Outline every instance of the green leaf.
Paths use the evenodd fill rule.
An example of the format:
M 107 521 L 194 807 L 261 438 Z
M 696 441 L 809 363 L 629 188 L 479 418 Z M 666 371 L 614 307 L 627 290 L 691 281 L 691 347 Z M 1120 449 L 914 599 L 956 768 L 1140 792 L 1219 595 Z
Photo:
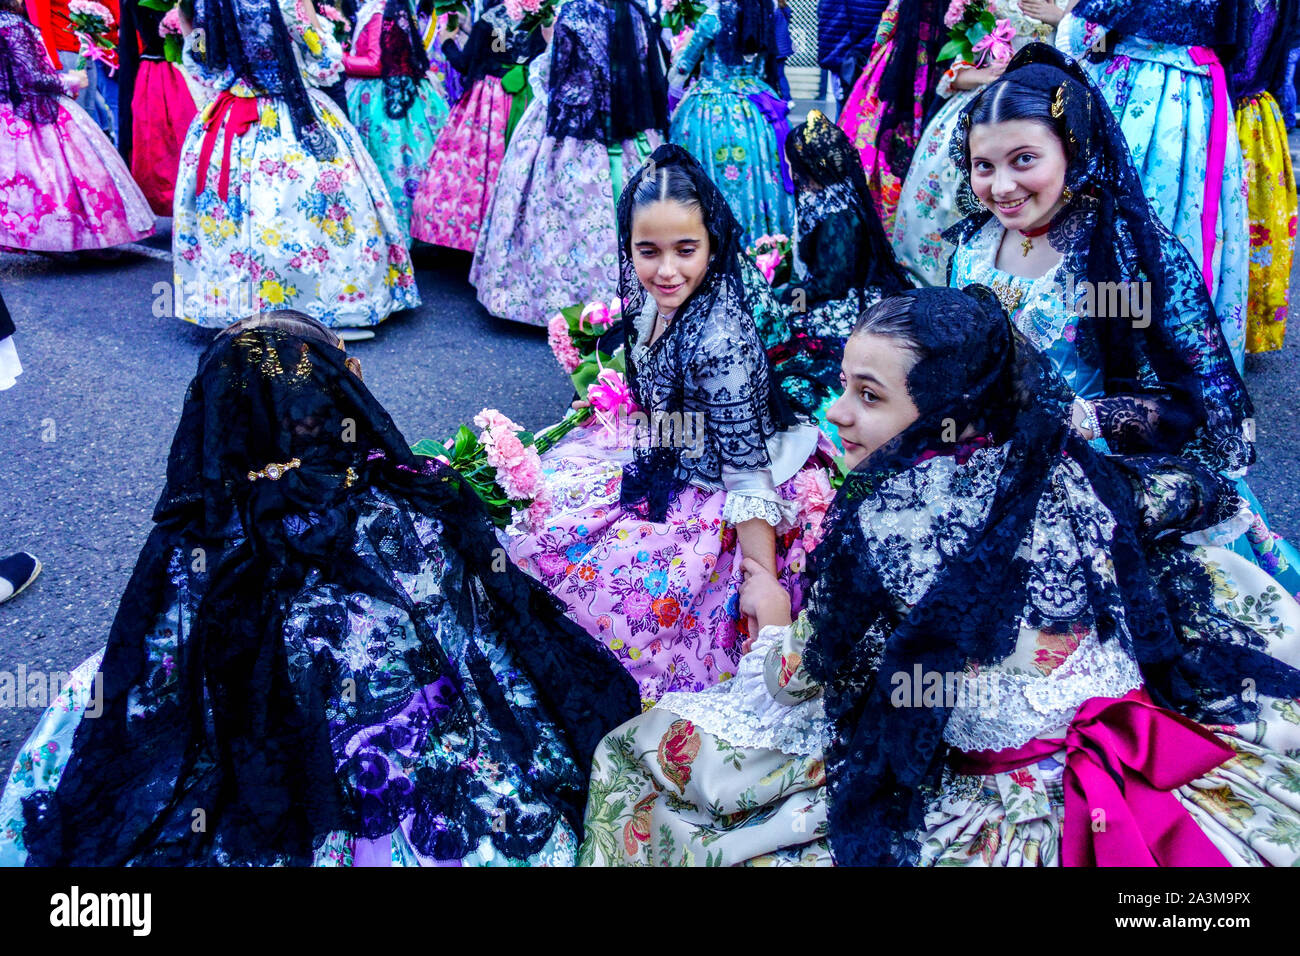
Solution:
M 423 439 L 411 446 L 413 454 L 426 457 L 446 456 L 447 450 L 443 444 L 430 439 Z
M 967 43 L 972 47 L 972 52 L 967 56 L 973 56 L 973 46 L 993 31 L 996 24 L 992 23 L 986 25 L 981 18 L 981 21 L 970 27 L 966 34 Z
M 139 0 L 139 6 L 156 11 L 167 12 L 171 10 L 176 4 L 176 0 Z
M 936 62 L 940 62 L 957 58 L 963 51 L 963 46 L 970 46 L 965 43 L 964 39 L 951 39 L 945 43 L 939 52 L 936 58 Z

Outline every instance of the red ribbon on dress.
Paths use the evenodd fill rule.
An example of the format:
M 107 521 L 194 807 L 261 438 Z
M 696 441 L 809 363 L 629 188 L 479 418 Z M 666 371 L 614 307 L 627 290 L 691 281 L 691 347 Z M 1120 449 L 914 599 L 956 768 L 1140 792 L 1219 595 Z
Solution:
M 1003 773 L 1035 763 L 1065 748 L 1065 805 L 1062 855 L 1065 866 L 1228 866 L 1227 861 L 1171 791 L 1198 778 L 1233 757 L 1233 751 L 1202 725 L 1156 706 L 1141 687 L 1120 698 L 1092 698 L 1079 707 L 1063 739 L 1035 739 L 1023 747 L 998 751 L 960 752 L 952 759 L 957 773 L 977 775 Z
M 228 90 L 223 90 L 217 97 L 210 108 L 208 117 L 203 123 L 205 136 L 200 150 L 196 195 L 200 195 L 205 190 L 210 160 L 223 119 L 228 118 L 225 127 L 226 132 L 218 190 L 219 197 L 223 203 L 227 201 L 230 172 L 230 158 L 232 139 L 241 136 L 260 120 L 260 112 L 256 98 L 236 96 Z
M 1198 65 L 1208 66 L 1212 84 L 1212 108 L 1204 202 L 1202 214 L 1203 274 L 1209 293 L 1213 296 L 1214 273 L 1212 260 L 1217 236 L 1217 224 L 1221 199 L 1223 173 L 1226 161 L 1227 125 L 1232 112 L 1229 107 L 1225 72 L 1217 55 L 1211 48 L 1200 46 L 1188 48 L 1192 61 Z

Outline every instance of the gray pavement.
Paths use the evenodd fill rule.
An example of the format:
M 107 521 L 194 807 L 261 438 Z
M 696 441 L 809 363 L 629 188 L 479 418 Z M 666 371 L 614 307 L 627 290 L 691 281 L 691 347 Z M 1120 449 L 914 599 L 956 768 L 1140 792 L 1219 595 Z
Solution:
M 149 525 L 184 394 L 199 355 L 215 333 L 151 314 L 155 285 L 171 281 L 166 232 L 144 243 L 145 249 L 112 259 L 0 255 L 0 287 L 16 321 L 18 350 L 26 370 L 14 388 L 0 394 L 0 490 L 4 504 L 0 551 L 30 550 L 45 562 L 45 572 L 24 595 L 0 607 L 0 671 L 69 671 L 103 643 Z M 362 360 L 366 381 L 409 439 L 447 436 L 487 404 L 532 428 L 554 420 L 564 411 L 571 388 L 550 355 L 543 330 L 495 320 L 482 310 L 465 278 L 469 256 L 425 249 L 415 257 L 424 306 L 383 323 L 376 339 L 348 346 Z M 1250 479 L 1278 531 L 1300 542 L 1300 448 L 1296 399 L 1300 390 L 1300 322 L 1293 319 L 1284 351 L 1249 361 L 1247 381 L 1256 402 L 1260 459 Z M 0 771 L 5 771 L 40 715 L 40 708 L 0 708 Z

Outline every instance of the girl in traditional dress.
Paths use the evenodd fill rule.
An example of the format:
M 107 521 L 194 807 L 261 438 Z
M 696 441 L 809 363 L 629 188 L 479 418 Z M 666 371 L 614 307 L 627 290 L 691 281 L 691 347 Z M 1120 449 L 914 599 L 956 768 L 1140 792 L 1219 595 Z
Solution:
M 748 244 L 763 235 L 790 234 L 793 184 L 789 181 L 782 152 L 788 130 L 786 102 L 774 90 L 780 84 L 775 72 L 772 0 L 711 0 L 690 38 L 673 62 L 668 81 L 676 96 L 686 95 L 673 111 L 669 140 L 692 153 L 725 195 L 743 231 L 743 241 Z M 701 75 L 687 88 L 687 81 L 698 64 Z
M 666 123 L 666 90 L 653 24 L 637 0 L 568 0 L 561 9 L 550 48 L 531 63 L 530 78 L 536 92 L 511 140 L 478 242 L 469 276 L 483 305 L 492 315 L 543 326 L 558 309 L 612 296 L 618 284 L 617 198 L 646 157 L 661 143 Z
M 643 699 L 651 702 L 669 690 L 699 690 L 733 675 L 748 631 L 737 610 L 740 553 L 752 558 L 779 576 L 799 602 L 797 571 L 816 534 L 807 528 L 810 513 L 830 499 L 825 474 L 810 461 L 818 447 L 818 430 L 794 421 L 774 389 L 762 342 L 744 302 L 740 229 L 724 197 L 688 152 L 672 145 L 660 147 L 630 182 L 619 201 L 620 269 L 624 343 L 633 398 L 649 423 L 649 433 L 634 441 L 624 431 L 594 426 L 571 433 L 542 458 L 553 508 L 543 531 L 505 536 L 510 558 L 558 595 L 575 621 L 617 654 L 639 683 Z
M 443 39 L 441 47 L 449 63 L 459 73 L 464 91 L 439 133 L 414 199 L 411 232 L 414 238 L 433 244 L 473 252 L 495 186 L 505 149 L 505 128 L 511 107 L 509 95 L 502 88 L 501 77 L 516 64 L 534 59 L 545 45 L 539 30 L 526 33 L 516 28 L 501 0 L 491 0 L 461 46 L 456 41 L 464 35 L 458 20 L 455 33 Z
M 180 156 L 186 135 L 198 110 L 188 81 L 180 66 L 166 60 L 164 39 L 160 31 L 165 16 L 162 12 L 141 5 L 139 0 L 123 0 L 122 9 L 119 82 L 121 95 L 119 137 L 120 152 L 129 160 L 132 174 L 157 216 L 172 217 Z
M 932 105 L 942 71 L 934 60 L 948 36 L 943 23 L 949 0 L 890 0 L 877 28 L 875 42 L 868 61 L 848 97 L 838 120 L 860 154 L 870 191 L 887 234 L 892 235 L 901 187 Z
M 430 65 L 410 0 L 367 0 L 357 14 L 352 50 L 342 58 L 348 76 L 347 91 L 349 113 L 386 183 L 402 230 L 409 240 L 412 202 L 429 159 L 438 130 L 445 124 L 449 109 L 428 77 Z
M 1249 222 L 1250 254 L 1246 330 L 1246 351 L 1253 354 L 1282 348 L 1289 309 L 1289 290 L 1296 229 L 1297 193 L 1284 116 L 1270 90 L 1291 87 L 1295 67 L 1288 57 L 1288 41 L 1300 24 L 1300 4 L 1295 0 L 1256 0 L 1241 4 L 1243 19 L 1239 26 L 1238 55 L 1232 65 L 1231 83 L 1236 96 L 1236 131 L 1242 150 Z
M 376 325 L 392 313 L 420 304 L 407 246 L 384 181 L 356 131 L 319 86 L 333 82 L 341 69 L 342 51 L 329 32 L 320 27 L 310 0 L 205 0 L 197 5 L 196 31 L 187 32 L 183 58 L 188 71 L 218 94 L 190 128 L 183 151 L 176 193 L 173 232 L 176 295 L 181 319 L 209 327 L 224 327 L 255 310 L 290 306 L 357 337 L 374 335 L 357 327 Z
M 589 755 L 601 733 L 637 711 L 635 686 L 611 656 L 565 620 L 555 600 L 514 568 L 492 567 L 496 538 L 476 496 L 453 471 L 416 455 L 360 379 L 360 367 L 330 330 L 298 313 L 242 321 L 219 335 L 203 357 L 187 395 L 154 522 L 103 649 L 79 666 L 20 752 L 0 800 L 0 863 L 11 865 L 433 865 L 571 864 L 576 856 Z
M 1230 484 L 1202 465 L 1163 456 L 1106 460 L 1070 427 L 1071 393 L 1038 352 L 1018 337 L 989 289 L 919 289 L 881 302 L 864 317 L 844 350 L 845 391 L 831 411 L 853 466 L 827 515 L 826 536 L 814 553 L 809 604 L 793 621 L 788 596 L 768 572 L 746 560 L 741 606 L 763 626 L 733 680 L 696 694 L 673 693 L 605 738 L 595 756 L 580 863 L 722 865 L 1295 865 L 1300 796 L 1289 782 L 1300 772 L 1300 607 L 1257 568 L 1223 549 L 1182 541 L 1233 514 L 1240 503 Z
M 1234 0 L 1080 0 L 1059 23 L 1055 45 L 1080 61 L 1117 117 L 1152 209 L 1190 252 L 1213 299 L 1222 329 L 1239 371 L 1244 361 L 1250 249 L 1240 141 L 1233 133 L 1233 108 L 1217 46 L 1238 43 L 1236 15 L 1240 5 Z
M 926 126 L 901 189 L 898 210 L 892 237 L 898 258 L 920 285 L 945 285 L 947 275 L 947 261 L 952 249 L 942 238 L 943 231 L 961 220 L 968 211 L 957 206 L 959 176 L 949 157 L 949 143 L 959 115 L 978 91 L 1001 74 L 1007 63 L 990 55 L 982 67 L 959 59 L 952 62 L 939 81 L 937 95 L 946 100 Z M 1050 20 L 1060 17 L 1060 0 L 991 0 L 988 7 L 998 20 L 1007 20 L 1013 33 L 1008 43 L 1015 50 L 1034 40 L 1050 40 L 1054 26 L 1027 14 L 1031 9 Z
M 0 247 L 56 252 L 103 248 L 138 240 L 154 232 L 154 216 L 146 199 L 107 136 L 70 97 L 87 78 L 83 72 L 60 74 L 52 68 L 40 35 L 24 15 L 21 0 L 0 0 Z
M 1077 395 L 1076 419 L 1099 446 L 1114 452 L 1169 452 L 1225 467 L 1239 480 L 1254 459 L 1252 406 L 1221 331 L 1201 274 L 1184 247 L 1171 236 L 1146 199 L 1118 124 L 1082 68 L 1045 44 L 1023 49 L 1004 76 L 969 103 L 954 134 L 952 160 L 962 173 L 966 202 L 979 209 L 946 235 L 956 248 L 950 264 L 950 285 L 983 284 L 995 289 L 1028 341 L 1047 355 Z M 1275 575 L 1289 594 L 1300 594 L 1300 554 L 1268 529 L 1261 509 L 1242 479 L 1237 488 L 1254 509 L 1253 519 L 1231 546 Z
M 839 433 L 824 418 L 838 382 L 844 340 L 865 309 L 883 297 L 910 287 L 907 276 L 899 265 L 872 202 L 857 153 L 847 136 L 818 110 L 812 110 L 806 123 L 791 131 L 785 151 L 796 183 L 796 235 L 792 281 L 780 293 L 793 337 L 777 353 L 776 374 L 800 411 L 813 412 L 820 427 L 834 443 Z

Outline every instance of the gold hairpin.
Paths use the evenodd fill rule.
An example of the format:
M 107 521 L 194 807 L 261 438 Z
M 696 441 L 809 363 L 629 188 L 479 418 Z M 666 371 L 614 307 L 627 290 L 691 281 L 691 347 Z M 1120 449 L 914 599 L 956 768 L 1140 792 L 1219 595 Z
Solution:
M 1050 110 L 1052 117 L 1059 120 L 1064 115 L 1064 100 L 1065 84 L 1063 83 L 1057 88 Z
M 273 481 L 279 480 L 287 471 L 301 467 L 301 460 L 296 457 L 286 463 L 273 463 L 269 464 L 259 471 L 248 471 L 247 478 L 251 483 L 261 478 L 267 478 Z

